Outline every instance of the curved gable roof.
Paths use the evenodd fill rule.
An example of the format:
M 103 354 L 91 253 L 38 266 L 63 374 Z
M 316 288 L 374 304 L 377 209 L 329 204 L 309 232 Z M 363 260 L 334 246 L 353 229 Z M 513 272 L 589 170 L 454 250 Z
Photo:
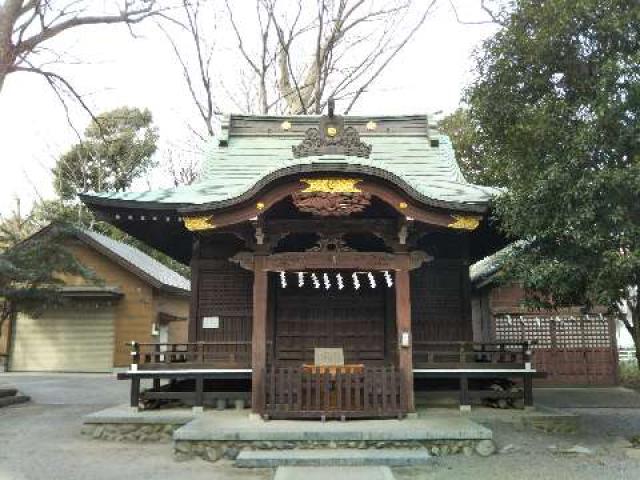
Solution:
M 359 132 L 361 140 L 372 146 L 369 158 L 345 155 L 329 155 L 294 158 L 292 147 L 302 142 L 306 129 L 318 126 L 320 117 L 312 116 L 268 117 L 235 115 L 227 118 L 220 136 L 209 148 L 203 166 L 200 180 L 192 185 L 137 193 L 133 192 L 87 195 L 82 197 L 92 204 L 92 199 L 119 202 L 143 202 L 175 207 L 184 207 L 208 204 L 215 208 L 216 204 L 226 205 L 242 198 L 257 187 L 265 177 L 277 177 L 279 173 L 294 170 L 297 165 L 301 171 L 317 168 L 321 171 L 330 169 L 332 165 L 340 165 L 343 172 L 384 171 L 399 179 L 421 197 L 439 204 L 450 204 L 456 208 L 480 211 L 485 210 L 494 196 L 501 192 L 495 188 L 475 185 L 466 181 L 455 158 L 450 138 L 430 127 L 426 116 L 380 117 L 344 117 L 345 127 L 351 126 Z M 375 121 L 376 130 L 368 130 L 366 124 Z M 291 126 L 290 130 L 283 130 L 281 126 L 286 120 Z

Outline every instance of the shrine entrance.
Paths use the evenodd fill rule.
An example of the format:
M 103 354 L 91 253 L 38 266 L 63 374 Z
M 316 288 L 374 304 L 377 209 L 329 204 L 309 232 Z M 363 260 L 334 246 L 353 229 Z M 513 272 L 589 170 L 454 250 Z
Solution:
M 297 366 L 314 363 L 316 349 L 334 348 L 342 350 L 345 364 L 388 365 L 395 364 L 395 330 L 395 310 L 392 272 L 386 272 L 387 281 L 383 272 L 365 272 L 328 270 L 315 272 L 273 273 L 270 286 L 273 290 L 271 298 L 274 303 L 271 311 L 273 330 L 273 363 L 280 366 Z M 353 282 L 354 276 L 358 282 L 356 289 Z

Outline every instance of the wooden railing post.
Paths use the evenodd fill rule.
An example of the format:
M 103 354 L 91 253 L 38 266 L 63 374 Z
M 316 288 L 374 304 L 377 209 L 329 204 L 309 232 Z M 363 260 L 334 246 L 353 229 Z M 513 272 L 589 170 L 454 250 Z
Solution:
M 131 355 L 132 361 L 131 366 L 131 370 L 134 371 L 138 370 L 138 367 L 140 363 L 140 347 L 138 343 L 134 341 L 132 341 L 131 343 L 130 341 Z

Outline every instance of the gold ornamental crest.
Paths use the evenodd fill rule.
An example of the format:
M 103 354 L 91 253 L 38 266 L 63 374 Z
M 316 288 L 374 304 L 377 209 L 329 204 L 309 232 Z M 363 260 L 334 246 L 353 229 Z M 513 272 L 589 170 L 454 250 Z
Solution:
M 448 228 L 467 230 L 475 230 L 479 225 L 482 218 L 478 216 L 456 215 L 451 215 L 454 220 L 452 223 L 448 224 Z
M 301 179 L 301 182 L 306 183 L 308 186 L 304 189 L 300 191 L 303 193 L 360 193 L 363 191 L 356 187 L 356 185 L 363 180 L 359 179 L 337 178 L 319 178 L 317 179 Z
M 213 222 L 213 217 L 209 215 L 207 216 L 184 217 L 184 223 L 186 228 L 191 231 L 200 231 L 207 230 L 215 228 L 215 224 Z

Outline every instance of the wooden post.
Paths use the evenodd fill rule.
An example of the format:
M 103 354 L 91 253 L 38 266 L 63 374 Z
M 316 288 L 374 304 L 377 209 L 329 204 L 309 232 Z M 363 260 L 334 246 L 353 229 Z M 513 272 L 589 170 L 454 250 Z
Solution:
M 198 333 L 199 311 L 198 307 L 199 303 L 199 279 L 200 257 L 200 240 L 196 237 L 194 240 L 193 245 L 192 256 L 190 264 L 191 270 L 191 276 L 190 303 L 188 325 L 188 342 L 196 342 L 198 339 Z
M 204 379 L 203 375 L 197 375 L 195 378 L 195 391 L 194 406 L 197 408 L 202 409 L 204 405 Z
M 264 268 L 264 256 L 256 256 L 254 258 L 253 308 L 252 343 L 252 355 L 251 359 L 252 371 L 252 412 L 262 415 L 265 409 L 264 374 L 266 366 L 266 344 L 267 322 L 267 301 L 268 279 L 267 272 Z
M 131 378 L 130 402 L 131 407 L 137 408 L 139 404 L 140 384 L 140 377 L 134 374 Z
M 404 392 L 405 406 L 407 412 L 415 412 L 413 380 L 412 346 L 411 323 L 410 280 L 408 267 L 409 267 L 408 256 L 406 256 L 406 264 L 400 269 L 396 271 L 395 285 L 396 297 L 396 318 L 398 354 L 398 367 L 400 378 L 400 384 L 401 392 Z M 408 335 L 408 345 L 403 346 L 403 334 Z
M 533 407 L 533 387 L 532 376 L 529 374 L 523 374 L 523 389 L 524 403 L 525 407 Z
M 469 396 L 468 389 L 469 391 L 468 377 L 463 374 L 460 378 L 460 390 L 459 394 L 460 396 L 459 402 L 461 410 L 467 410 L 470 406 Z

